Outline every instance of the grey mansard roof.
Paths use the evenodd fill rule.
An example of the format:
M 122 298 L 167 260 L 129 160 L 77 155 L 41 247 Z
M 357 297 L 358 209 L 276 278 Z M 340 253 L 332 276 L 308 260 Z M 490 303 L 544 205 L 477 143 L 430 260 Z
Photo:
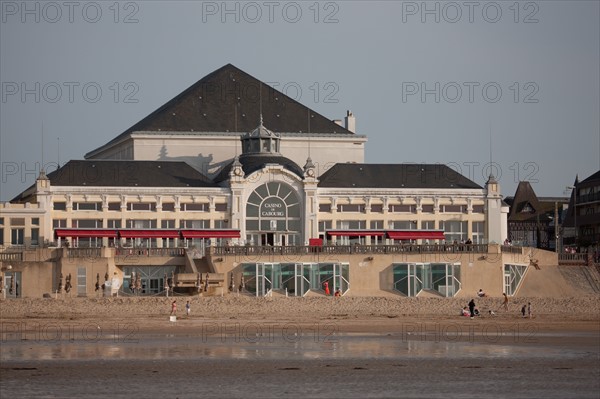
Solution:
M 349 163 L 345 164 L 336 164 L 329 169 L 319 177 L 319 188 L 403 188 L 426 189 L 482 189 L 482 187 L 474 182 L 445 165 L 439 164 L 368 164 Z
M 185 162 L 150 161 L 114 160 L 72 160 L 57 170 L 47 174 L 52 186 L 126 187 L 218 187 L 211 180 Z M 35 184 L 17 196 L 10 202 L 22 202 L 28 199 L 35 191 Z

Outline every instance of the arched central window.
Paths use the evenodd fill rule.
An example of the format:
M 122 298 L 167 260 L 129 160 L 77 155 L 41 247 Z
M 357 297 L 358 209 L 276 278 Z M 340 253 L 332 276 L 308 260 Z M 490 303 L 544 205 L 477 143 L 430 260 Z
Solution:
M 254 245 L 300 245 L 301 232 L 302 228 L 301 211 L 302 207 L 297 193 L 291 186 L 282 182 L 269 182 L 260 186 L 249 196 L 246 206 L 246 225 L 247 241 Z

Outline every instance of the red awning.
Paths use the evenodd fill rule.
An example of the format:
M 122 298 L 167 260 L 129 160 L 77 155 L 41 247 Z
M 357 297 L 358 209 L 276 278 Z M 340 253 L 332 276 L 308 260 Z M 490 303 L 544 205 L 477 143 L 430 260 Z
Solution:
M 440 230 L 404 230 L 402 231 L 398 230 L 393 231 L 387 231 L 388 238 L 396 240 L 413 240 L 422 239 L 441 240 L 445 239 L 444 231 Z
M 327 231 L 327 234 L 331 236 L 383 236 L 384 232 L 382 231 L 364 230 L 336 230 L 332 231 Z
M 240 238 L 240 230 L 229 230 L 209 229 L 204 230 L 181 230 L 182 237 L 186 239 L 193 238 Z
M 55 229 L 55 234 L 56 238 L 61 237 L 86 238 L 91 237 L 102 237 L 117 238 L 117 230 L 99 229 Z
M 119 234 L 121 238 L 179 238 L 179 230 L 157 229 L 128 229 L 126 230 L 119 230 Z

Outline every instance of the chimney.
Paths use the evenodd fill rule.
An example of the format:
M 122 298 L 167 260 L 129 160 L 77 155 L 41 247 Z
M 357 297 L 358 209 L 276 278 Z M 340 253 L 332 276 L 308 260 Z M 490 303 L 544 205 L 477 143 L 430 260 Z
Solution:
M 345 128 L 350 131 L 354 133 L 355 133 L 356 129 L 356 121 L 354 116 L 350 110 L 347 111 L 347 115 L 345 118 Z

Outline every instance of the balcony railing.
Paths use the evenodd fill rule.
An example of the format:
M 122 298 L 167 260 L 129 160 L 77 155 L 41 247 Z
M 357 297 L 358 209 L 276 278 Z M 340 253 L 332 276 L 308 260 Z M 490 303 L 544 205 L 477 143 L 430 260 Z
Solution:
M 23 253 L 21 252 L 0 252 L 0 261 L 6 262 L 15 261 L 22 261 L 23 259 Z
M 115 249 L 115 256 L 133 256 L 156 257 L 178 257 L 185 256 L 185 248 L 125 248 L 121 247 Z
M 401 254 L 440 253 L 446 252 L 457 253 L 464 252 L 487 253 L 488 249 L 488 244 L 458 244 L 454 245 L 432 244 L 419 245 L 413 244 L 407 244 L 405 245 L 355 245 L 311 246 L 226 246 L 212 247 L 212 254 L 218 256 L 225 256 L 229 255 L 236 256 L 265 255 L 298 255 L 318 253 L 329 254 Z

